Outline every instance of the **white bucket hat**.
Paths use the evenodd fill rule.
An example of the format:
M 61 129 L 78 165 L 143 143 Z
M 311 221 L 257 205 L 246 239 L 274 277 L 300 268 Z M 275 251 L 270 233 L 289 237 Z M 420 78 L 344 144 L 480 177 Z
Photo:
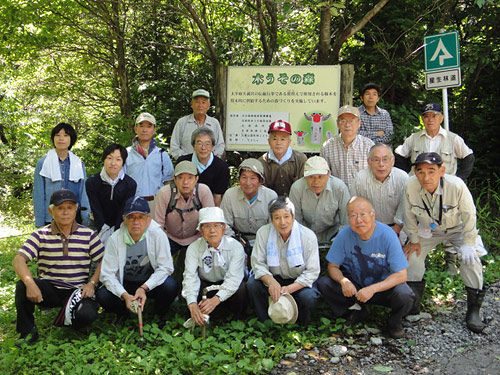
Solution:
M 276 303 L 273 303 L 271 297 L 269 299 L 269 303 L 268 314 L 271 319 L 274 323 L 281 324 L 294 324 L 298 317 L 298 307 L 292 295 L 288 294 L 283 294 Z
M 207 223 L 221 223 L 226 224 L 223 211 L 221 208 L 217 207 L 208 207 L 200 209 L 199 214 L 199 223 L 197 227 L 198 232 L 199 231 L 202 224 Z

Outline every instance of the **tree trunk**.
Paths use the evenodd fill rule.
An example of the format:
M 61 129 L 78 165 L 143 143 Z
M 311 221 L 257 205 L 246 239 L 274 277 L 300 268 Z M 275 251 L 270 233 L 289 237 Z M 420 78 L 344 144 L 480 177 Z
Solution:
M 125 38 L 123 29 L 120 20 L 120 1 L 112 1 L 112 16 L 113 14 L 112 27 L 113 37 L 115 40 L 116 65 L 115 70 L 118 78 L 119 90 L 119 99 L 121 115 L 127 118 L 131 118 L 132 112 L 132 107 L 131 98 L 128 80 L 126 56 L 125 55 Z
M 331 37 L 331 19 L 332 19 L 330 7 L 326 5 L 321 8 L 320 18 L 319 33 L 318 58 L 317 65 L 325 65 L 329 64 L 330 45 Z
M 355 72 L 354 71 L 354 65 L 350 64 L 341 64 L 341 78 L 340 101 L 340 106 L 347 105 L 347 104 L 352 105 L 353 101 L 353 96 L 354 76 Z

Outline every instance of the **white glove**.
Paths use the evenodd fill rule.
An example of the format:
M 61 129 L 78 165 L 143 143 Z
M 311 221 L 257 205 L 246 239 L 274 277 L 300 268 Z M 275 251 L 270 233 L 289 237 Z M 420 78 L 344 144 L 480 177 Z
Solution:
M 462 260 L 466 265 L 472 265 L 477 262 L 478 264 L 480 261 L 474 246 L 466 245 L 462 245 L 459 250 Z

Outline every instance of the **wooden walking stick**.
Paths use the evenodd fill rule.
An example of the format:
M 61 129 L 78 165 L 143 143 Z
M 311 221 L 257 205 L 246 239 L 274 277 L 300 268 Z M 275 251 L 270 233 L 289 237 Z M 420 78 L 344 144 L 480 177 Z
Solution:
M 131 306 L 133 310 L 138 316 L 139 331 L 140 335 L 140 340 L 142 341 L 144 340 L 143 336 L 144 336 L 143 328 L 143 324 L 142 313 L 141 309 L 138 304 L 137 301 L 133 301 L 131 304 Z

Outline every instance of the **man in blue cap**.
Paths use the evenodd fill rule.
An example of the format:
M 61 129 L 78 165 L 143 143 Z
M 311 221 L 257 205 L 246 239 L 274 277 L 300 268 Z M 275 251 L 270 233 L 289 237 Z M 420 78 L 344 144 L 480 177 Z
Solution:
M 444 118 L 442 112 L 441 106 L 435 102 L 424 105 L 421 116 L 425 129 L 412 134 L 404 141 L 403 145 L 398 146 L 395 151 L 396 163 L 396 167 L 409 172 L 418 155 L 424 152 L 436 152 L 441 156 L 447 174 L 455 175 L 463 180 L 467 178 L 472 171 L 474 163 L 474 158 L 473 151 L 468 147 L 460 136 L 441 127 L 441 124 Z
M 97 299 L 106 311 L 115 312 L 119 317 L 128 316 L 127 309 L 133 312 L 132 302 L 137 301 L 142 312 L 146 303 L 147 298 L 155 298 L 155 310 L 162 320 L 170 305 L 177 295 L 178 284 L 171 276 L 174 270 L 170 249 L 169 240 L 159 224 L 151 219 L 149 203 L 143 198 L 136 196 L 128 199 L 125 205 L 123 215 L 123 223 L 118 231 L 115 231 L 106 244 L 106 249 L 103 260 L 100 281 L 104 284 L 97 292 Z

